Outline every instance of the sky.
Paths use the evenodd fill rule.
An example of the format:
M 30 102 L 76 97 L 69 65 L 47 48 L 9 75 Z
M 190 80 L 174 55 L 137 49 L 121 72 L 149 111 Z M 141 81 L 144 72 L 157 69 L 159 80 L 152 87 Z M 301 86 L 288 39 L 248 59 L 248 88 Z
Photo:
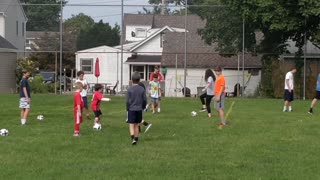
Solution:
M 63 13 L 64 19 L 67 19 L 71 17 L 80 13 L 83 13 L 87 15 L 92 17 L 95 21 L 98 21 L 102 19 L 105 23 L 108 22 L 112 27 L 116 23 L 120 25 L 121 23 L 121 0 L 68 0 L 67 7 L 66 5 L 64 8 Z M 139 7 L 129 7 L 124 6 L 124 13 L 137 13 L 138 11 L 142 11 L 143 5 L 149 5 L 147 0 L 124 0 L 124 5 L 142 5 Z M 92 5 L 118 5 L 120 6 L 94 6 Z M 84 5 L 82 6 L 76 6 L 74 5 L 79 4 Z M 90 5 L 92 6 L 84 6 L 86 5 Z M 70 6 L 68 6 L 69 3 Z

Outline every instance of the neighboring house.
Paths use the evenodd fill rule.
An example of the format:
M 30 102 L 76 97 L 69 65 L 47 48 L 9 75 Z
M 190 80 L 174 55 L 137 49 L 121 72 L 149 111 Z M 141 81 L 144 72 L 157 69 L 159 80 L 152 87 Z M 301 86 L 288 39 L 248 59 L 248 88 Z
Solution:
M 167 66 L 167 74 L 164 88 L 166 96 L 182 96 L 182 92 L 176 93 L 182 89 L 184 74 L 183 66 L 184 62 L 184 44 L 185 30 L 187 32 L 187 69 L 187 87 L 191 89 L 191 94 L 197 94 L 197 87 L 205 85 L 203 78 L 205 70 L 209 68 L 213 68 L 218 65 L 223 66 L 227 81 L 227 92 L 233 92 L 235 84 L 239 82 L 242 87 L 242 72 L 237 71 L 238 67 L 238 57 L 228 57 L 220 56 L 213 46 L 206 45 L 198 34 L 198 29 L 205 26 L 205 22 L 195 15 L 189 15 L 187 30 L 185 29 L 184 16 L 179 16 L 130 14 L 124 14 L 125 35 L 123 48 L 125 52 L 123 62 L 124 71 L 122 75 L 129 80 L 133 71 L 140 72 L 142 81 L 148 81 L 151 72 L 153 72 L 155 65 L 163 66 Z M 249 95 L 254 93 L 260 81 L 260 76 L 261 64 L 260 57 L 256 56 L 246 55 L 245 72 L 245 93 Z M 77 52 L 77 63 L 76 70 L 84 69 L 80 65 L 80 58 L 85 55 L 93 59 L 102 55 L 94 52 L 94 48 L 87 50 Z M 110 74 L 120 73 L 119 69 L 110 69 L 108 72 L 104 66 L 100 72 L 105 71 Z M 94 76 L 93 70 L 85 75 L 88 77 Z M 120 74 L 116 76 L 110 77 L 114 82 Z M 128 85 L 129 81 L 124 80 L 122 85 Z M 122 46 L 115 46 L 114 49 L 120 50 Z M 116 59 L 114 55 L 112 59 Z
M 0 37 L 0 59 L 1 63 L 0 70 L 0 93 L 13 93 L 15 92 L 16 82 L 15 72 L 17 55 L 17 48 L 14 46 L 8 41 L 1 36 Z
M 27 52 L 30 51 L 52 51 L 56 49 L 53 49 L 54 45 L 60 44 L 59 43 L 60 32 L 54 32 L 36 31 L 27 31 L 26 34 L 25 49 Z M 45 43 L 42 41 L 45 41 L 49 43 Z
M 24 56 L 25 42 L 27 17 L 19 0 L 3 0 L 1 1 L 0 12 L 0 35 L 7 40 L 18 49 L 19 53 L 18 52 L 18 57 L 20 57 Z
M 97 82 L 109 86 L 114 86 L 121 78 L 121 51 L 118 49 L 106 46 L 101 46 L 94 48 L 88 49 L 76 52 L 76 71 L 81 70 L 85 72 L 85 78 L 91 86 Z M 129 79 L 129 67 L 123 64 L 123 82 L 128 82 L 124 85 L 128 85 Z M 95 76 L 95 63 L 97 58 L 99 59 L 100 75 L 98 79 Z M 123 59 L 128 59 L 132 54 L 132 53 L 124 50 Z M 118 90 L 120 89 L 118 85 Z

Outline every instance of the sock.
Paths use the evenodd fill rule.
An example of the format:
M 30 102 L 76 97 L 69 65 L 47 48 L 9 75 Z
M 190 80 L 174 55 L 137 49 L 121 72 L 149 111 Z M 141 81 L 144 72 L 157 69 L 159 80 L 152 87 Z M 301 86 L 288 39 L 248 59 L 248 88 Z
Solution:
M 285 110 L 287 109 L 285 105 L 283 108 L 283 111 L 287 111 Z
M 158 112 L 160 112 L 160 108 L 158 108 Z
M 131 135 L 131 140 L 134 140 L 134 135 Z
M 137 143 L 138 141 L 138 137 L 134 137 L 134 139 Z
M 292 111 L 292 107 L 290 105 L 289 107 L 289 111 Z
M 203 105 L 203 109 L 206 109 L 206 105 Z
M 313 108 L 310 108 L 309 112 L 313 112 Z
M 149 122 L 148 124 L 145 120 L 143 123 L 144 126 L 148 126 L 149 124 Z
M 26 119 L 21 119 L 21 124 L 24 125 L 26 124 Z

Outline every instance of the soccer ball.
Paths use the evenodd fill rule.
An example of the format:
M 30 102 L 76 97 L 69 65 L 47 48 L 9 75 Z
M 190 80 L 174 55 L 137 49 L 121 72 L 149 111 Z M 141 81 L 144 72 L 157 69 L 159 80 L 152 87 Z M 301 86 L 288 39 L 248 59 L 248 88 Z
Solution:
M 0 135 L 3 136 L 8 136 L 9 135 L 9 131 L 6 129 L 1 129 L 0 131 Z
M 191 112 L 191 116 L 195 117 L 196 115 L 197 117 L 197 112 L 193 111 Z
M 42 115 L 38 115 L 37 118 L 39 120 L 44 120 L 44 116 Z
M 101 124 L 95 124 L 93 127 L 94 130 L 101 130 L 102 128 Z

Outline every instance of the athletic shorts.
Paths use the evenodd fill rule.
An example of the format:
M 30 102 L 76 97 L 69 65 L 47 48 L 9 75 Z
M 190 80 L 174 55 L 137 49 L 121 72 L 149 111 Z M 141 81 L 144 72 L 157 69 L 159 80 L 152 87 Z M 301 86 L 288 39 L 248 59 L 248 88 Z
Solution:
M 30 104 L 31 103 L 27 102 L 27 99 L 23 97 L 21 99 L 20 97 L 19 108 L 24 109 L 30 109 Z
M 315 96 L 314 98 L 318 100 L 320 99 L 320 91 L 316 91 Z
M 82 97 L 82 99 L 84 103 L 84 108 L 88 109 L 88 103 L 87 96 L 83 96 L 85 97 Z
M 151 97 L 150 100 L 151 103 L 158 103 L 159 102 L 159 98 L 155 98 Z
M 224 104 L 225 100 L 225 96 L 223 95 L 220 96 L 220 101 L 216 101 L 216 96 L 214 96 L 215 100 L 214 101 L 214 106 L 216 110 L 223 109 L 224 109 L 225 104 L 224 106 L 225 102 Z
M 290 93 L 289 90 L 286 89 L 284 93 L 284 101 L 289 101 L 290 102 L 294 100 L 294 92 L 292 89 Z
M 99 118 L 102 114 L 101 110 L 96 110 L 98 111 L 93 111 L 96 118 Z
M 127 123 L 132 124 L 138 124 L 142 122 L 142 111 L 128 111 L 128 119 Z

